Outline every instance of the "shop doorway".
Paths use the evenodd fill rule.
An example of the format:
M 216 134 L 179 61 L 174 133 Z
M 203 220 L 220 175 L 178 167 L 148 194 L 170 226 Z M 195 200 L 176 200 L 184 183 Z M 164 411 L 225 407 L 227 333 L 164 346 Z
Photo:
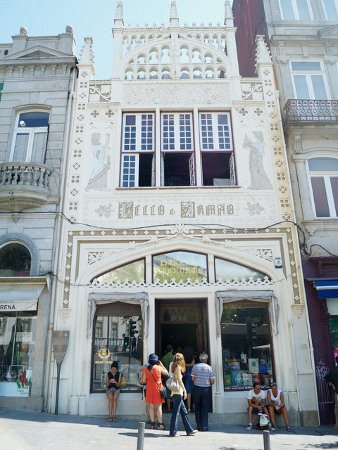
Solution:
M 193 299 L 169 300 L 156 300 L 156 341 L 155 350 L 160 357 L 164 355 L 168 344 L 173 345 L 175 351 L 183 351 L 190 348 L 194 353 L 199 353 L 203 351 L 208 351 L 209 347 L 208 336 L 208 329 L 207 304 L 206 299 Z

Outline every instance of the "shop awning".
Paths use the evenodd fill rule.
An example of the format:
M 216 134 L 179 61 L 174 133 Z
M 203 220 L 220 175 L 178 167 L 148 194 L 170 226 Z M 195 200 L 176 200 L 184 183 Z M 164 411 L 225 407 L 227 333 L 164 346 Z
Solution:
M 6 284 L 2 285 L 0 283 L 0 312 L 32 311 L 37 309 L 37 305 L 38 299 L 43 289 L 46 284 L 30 285 L 10 285 Z
M 318 298 L 322 299 L 331 298 L 338 298 L 338 279 L 334 279 L 330 278 L 331 279 L 316 279 L 312 280 L 315 288 L 317 291 Z
M 123 302 L 133 304 L 140 304 L 144 330 L 144 337 L 148 337 L 148 323 L 149 305 L 148 294 L 143 292 L 131 293 L 126 293 L 115 292 L 111 293 L 93 293 L 89 294 L 88 305 L 87 337 L 91 339 L 94 318 L 97 305 L 101 305 L 118 302 Z

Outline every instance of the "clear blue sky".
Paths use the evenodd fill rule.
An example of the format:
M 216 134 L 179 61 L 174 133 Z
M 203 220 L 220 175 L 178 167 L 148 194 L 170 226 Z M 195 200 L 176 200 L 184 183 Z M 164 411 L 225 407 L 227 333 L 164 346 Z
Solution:
M 1 7 L 0 20 L 0 43 L 10 43 L 12 35 L 18 34 L 21 26 L 25 26 L 28 30 L 28 36 L 55 35 L 64 32 L 66 25 L 71 25 L 74 30 L 74 35 L 77 46 L 77 54 L 79 54 L 84 37 L 91 36 L 93 39 L 96 74 L 95 78 L 100 79 L 110 78 L 113 61 L 112 50 L 112 36 L 111 32 L 117 0 L 0 0 Z M 140 25 L 147 23 L 151 25 L 155 23 L 159 24 L 163 23 L 168 24 L 170 0 L 124 0 L 124 16 L 125 24 Z M 190 26 L 193 22 L 197 24 L 224 23 L 224 0 L 177 0 L 181 26 L 186 23 Z

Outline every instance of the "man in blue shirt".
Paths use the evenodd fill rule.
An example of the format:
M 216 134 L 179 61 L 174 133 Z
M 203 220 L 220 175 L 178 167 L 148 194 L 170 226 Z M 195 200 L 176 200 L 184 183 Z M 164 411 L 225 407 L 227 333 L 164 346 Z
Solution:
M 211 387 L 215 381 L 213 369 L 207 363 L 208 359 L 208 355 L 204 352 L 199 355 L 199 363 L 193 366 L 191 375 L 194 383 L 194 389 L 193 391 L 194 399 L 195 417 L 198 431 L 208 431 L 208 413 L 211 396 Z

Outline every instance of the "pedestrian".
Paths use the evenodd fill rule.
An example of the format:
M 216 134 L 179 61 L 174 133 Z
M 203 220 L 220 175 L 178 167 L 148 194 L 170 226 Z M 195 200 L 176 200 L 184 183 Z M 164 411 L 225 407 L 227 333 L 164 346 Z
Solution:
M 174 356 L 173 350 L 173 346 L 170 344 L 168 344 L 166 348 L 166 353 L 162 358 L 162 362 L 166 369 L 169 371 L 169 367 L 173 360 Z M 167 388 L 167 400 L 166 398 L 167 411 L 170 412 L 171 406 L 171 397 L 170 392 Z
M 186 370 L 184 356 L 180 353 L 176 353 L 174 357 L 173 361 L 171 365 L 171 375 L 174 380 L 178 381 L 179 391 L 172 391 L 171 395 L 173 402 L 173 407 L 170 425 L 170 431 L 169 435 L 172 437 L 176 437 L 178 426 L 178 416 L 180 413 L 183 423 L 187 436 L 192 436 L 196 434 L 192 427 L 189 420 L 187 410 L 185 406 L 184 401 L 187 397 L 187 393 L 183 381 L 183 374 Z
M 265 414 L 269 418 L 268 411 L 266 405 L 266 393 L 261 390 L 260 382 L 253 382 L 253 388 L 248 393 L 247 399 L 248 407 L 248 417 L 249 423 L 247 429 L 248 431 L 252 430 L 253 426 L 252 421 L 252 414 Z M 273 432 L 276 429 L 271 428 Z
M 194 401 L 195 417 L 198 431 L 208 431 L 208 414 L 211 396 L 211 387 L 215 381 L 214 373 L 212 367 L 207 364 L 208 355 L 204 352 L 199 355 L 199 363 L 193 366 L 191 374 L 194 385 Z
M 267 403 L 269 411 L 270 421 L 271 419 L 272 430 L 277 430 L 275 419 L 275 414 L 279 415 L 283 415 L 283 417 L 286 427 L 286 431 L 291 432 L 290 425 L 289 427 L 288 413 L 285 405 L 283 392 L 278 389 L 277 383 L 272 383 L 271 389 L 267 390 Z
M 187 397 L 186 401 L 187 407 L 188 412 L 191 412 L 192 406 L 192 395 L 194 387 L 194 383 L 193 383 L 191 375 L 193 366 L 195 365 L 195 360 L 192 354 L 188 353 L 185 356 L 186 367 L 186 371 L 183 379 L 184 383 L 187 393 Z
M 118 371 L 118 362 L 114 361 L 111 365 L 111 369 L 106 375 L 105 383 L 106 389 L 106 393 L 108 401 L 108 420 L 116 422 L 117 421 L 116 414 L 118 399 L 119 396 L 122 377 L 122 373 Z
M 168 376 L 168 372 L 156 354 L 153 353 L 149 355 L 148 362 L 143 372 L 143 378 L 142 383 L 146 383 L 147 386 L 146 391 L 146 402 L 148 405 L 148 412 L 150 419 L 150 428 L 155 429 L 164 430 L 165 428 L 162 419 L 162 404 L 164 401 L 160 394 L 160 390 L 164 388 L 161 379 L 162 375 Z
M 336 366 L 329 371 L 324 377 L 325 380 L 334 388 L 335 392 L 334 391 L 335 403 L 335 428 L 337 428 L 338 426 L 338 402 L 337 398 L 338 390 L 338 355 L 336 358 Z

